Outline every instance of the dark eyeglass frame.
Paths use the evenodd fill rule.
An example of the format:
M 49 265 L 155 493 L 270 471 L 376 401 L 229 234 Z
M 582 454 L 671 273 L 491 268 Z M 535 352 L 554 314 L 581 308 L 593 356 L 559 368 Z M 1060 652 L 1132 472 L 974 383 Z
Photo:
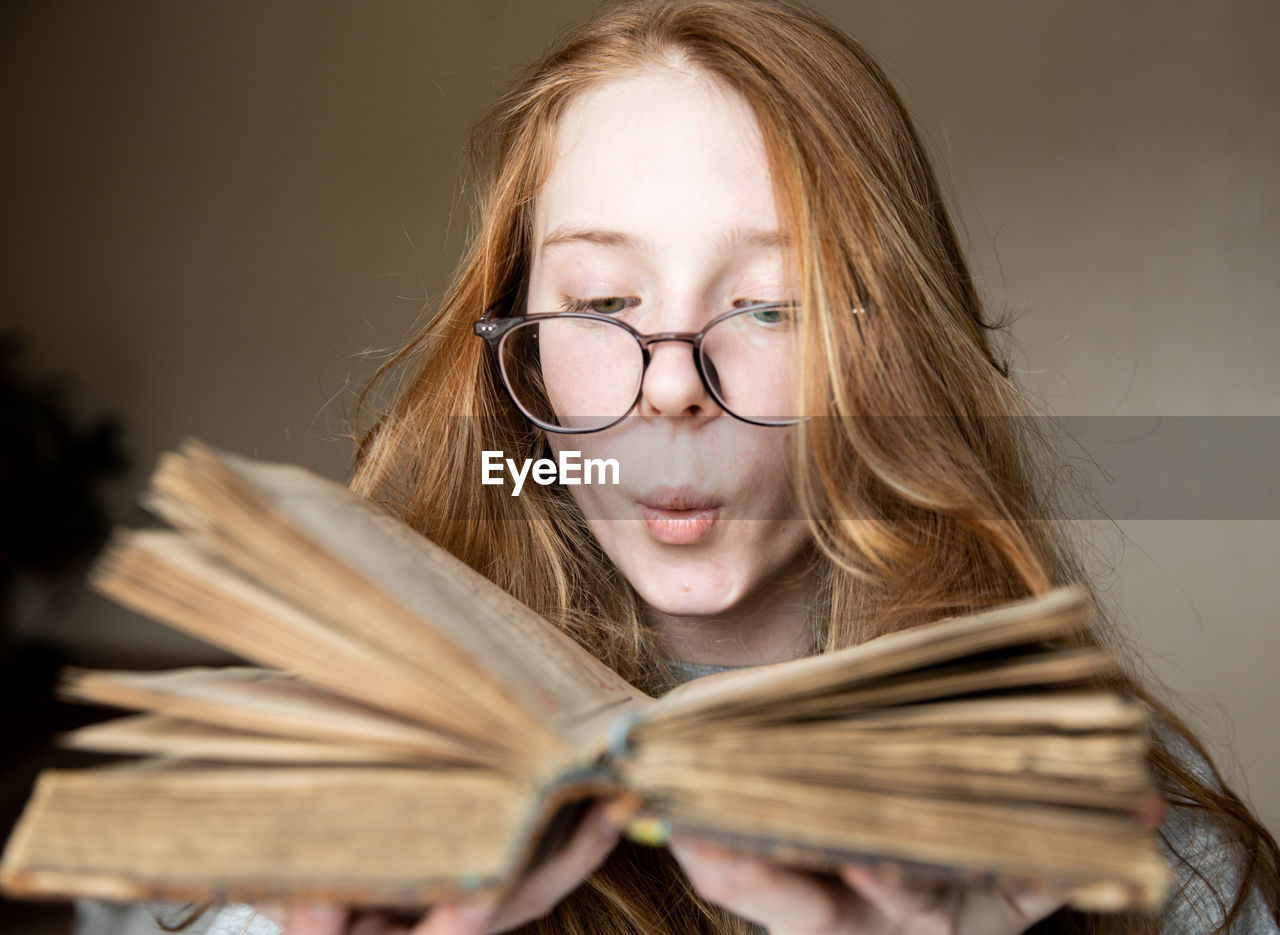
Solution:
M 591 312 L 568 311 L 496 318 L 495 313 L 502 302 L 489 307 L 481 318 L 473 323 L 473 333 L 486 341 L 492 352 L 504 389 L 514 405 L 533 423 L 544 430 L 560 434 L 585 434 L 601 431 L 619 423 L 636 408 L 643 394 L 644 378 L 651 359 L 650 347 L 658 343 L 677 342 L 690 344 L 695 367 L 704 388 L 726 414 L 749 424 L 774 427 L 783 427 L 798 423 L 801 419 L 767 420 L 747 418 L 732 411 L 708 377 L 702 351 L 702 343 L 706 334 L 719 323 L 739 315 L 769 310 L 794 310 L 800 308 L 796 302 L 764 302 L 733 308 L 709 321 L 700 332 L 666 332 L 643 334 L 627 323 L 613 316 Z M 642 353 L 642 368 L 635 398 L 623 414 L 607 424 L 590 428 L 570 428 L 550 424 L 532 415 L 520 402 L 512 391 L 502 359 L 502 346 L 508 334 L 518 326 L 533 321 L 576 318 L 607 322 L 626 331 L 637 341 Z

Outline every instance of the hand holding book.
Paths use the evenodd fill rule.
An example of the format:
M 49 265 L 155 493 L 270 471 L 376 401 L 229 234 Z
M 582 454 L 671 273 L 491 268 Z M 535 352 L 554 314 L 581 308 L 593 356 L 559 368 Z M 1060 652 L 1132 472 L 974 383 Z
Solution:
M 1071 894 L 1067 887 L 1048 883 L 1031 886 L 996 880 L 946 882 L 905 876 L 896 864 L 845 864 L 836 879 L 815 877 L 722 849 L 690 842 L 673 842 L 672 848 L 697 891 L 705 898 L 774 932 L 802 931 L 816 935 L 888 935 L 905 932 L 936 931 L 967 933 L 971 935 L 1018 935 L 1068 902 Z

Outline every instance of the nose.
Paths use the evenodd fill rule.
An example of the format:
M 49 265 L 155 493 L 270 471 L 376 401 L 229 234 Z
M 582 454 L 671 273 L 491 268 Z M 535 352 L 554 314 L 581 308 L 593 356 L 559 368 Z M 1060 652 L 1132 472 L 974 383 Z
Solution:
M 709 395 L 696 366 L 692 343 L 686 339 L 657 340 L 649 345 L 649 364 L 644 376 L 637 413 L 642 416 L 709 416 L 720 412 L 713 398 Z

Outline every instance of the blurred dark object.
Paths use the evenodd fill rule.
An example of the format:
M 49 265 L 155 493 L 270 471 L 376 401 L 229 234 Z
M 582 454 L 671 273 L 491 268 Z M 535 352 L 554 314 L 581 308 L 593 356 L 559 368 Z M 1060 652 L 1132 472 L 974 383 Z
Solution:
M 0 333 L 0 488 L 6 501 L 0 511 L 0 721 L 5 725 L 0 750 L 0 841 L 6 839 L 39 769 L 52 765 L 80 765 L 83 759 L 72 751 L 57 751 L 52 735 L 102 717 L 103 710 L 65 704 L 54 697 L 54 684 L 66 657 L 40 628 L 20 626 L 17 596 L 21 584 L 35 582 L 56 592 L 78 589 L 85 567 L 104 542 L 112 523 L 101 493 L 104 482 L 123 473 L 126 466 L 120 421 L 104 415 L 79 426 L 68 408 L 65 382 L 55 378 L 34 378 L 21 368 L 22 341 L 15 332 Z M 70 922 L 69 905 L 16 904 L 0 898 L 0 932 L 65 932 Z
M 0 753 L 0 765 L 11 765 L 42 745 L 52 725 L 51 713 L 55 708 L 52 686 L 64 661 L 63 653 L 41 628 L 20 625 L 16 597 L 20 584 L 37 582 L 56 591 L 79 588 L 85 567 L 107 536 L 111 523 L 99 491 L 104 481 L 123 472 L 126 464 L 118 420 L 101 416 L 82 427 L 76 425 L 67 405 L 65 388 L 60 380 L 30 378 L 20 368 L 21 342 L 16 332 L 0 333 L 0 488 L 6 500 L 0 512 L 0 715 L 6 724 L 4 749 Z
M 7 501 L 0 513 L 0 659 L 13 650 L 14 592 L 21 575 L 50 581 L 78 568 L 101 547 L 109 529 L 109 516 L 100 498 L 102 482 L 123 472 L 126 466 L 120 421 L 111 416 L 100 416 L 83 426 L 76 425 L 67 407 L 65 386 L 57 379 L 33 379 L 20 372 L 21 341 L 15 332 L 0 333 L 0 487 Z

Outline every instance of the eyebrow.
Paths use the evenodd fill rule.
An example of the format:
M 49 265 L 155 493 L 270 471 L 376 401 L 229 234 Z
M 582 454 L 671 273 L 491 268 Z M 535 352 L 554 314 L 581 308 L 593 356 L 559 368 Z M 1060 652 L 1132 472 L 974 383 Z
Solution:
M 577 243 L 586 243 L 610 247 L 620 247 L 642 251 L 652 249 L 647 241 L 619 231 L 569 226 L 562 226 L 553 231 L 543 240 L 540 249 L 544 252 L 552 248 Z M 740 249 L 771 249 L 785 247 L 788 242 L 787 238 L 776 230 L 735 226 L 725 233 L 717 242 L 717 247 L 725 252 Z

